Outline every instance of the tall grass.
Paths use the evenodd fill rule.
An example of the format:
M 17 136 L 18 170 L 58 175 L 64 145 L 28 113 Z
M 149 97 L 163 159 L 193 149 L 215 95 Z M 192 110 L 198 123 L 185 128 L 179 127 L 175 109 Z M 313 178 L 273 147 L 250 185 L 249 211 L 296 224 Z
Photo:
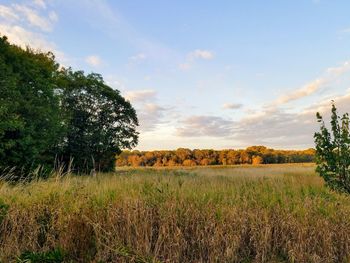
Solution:
M 0 186 L 0 261 L 7 262 L 15 261 L 18 256 L 27 251 L 41 253 L 59 249 L 64 253 L 65 261 L 82 262 L 348 262 L 350 258 L 350 198 L 330 191 L 323 186 L 323 182 L 313 171 L 313 165 L 270 165 L 254 167 L 199 168 L 189 169 L 120 169 L 114 174 L 99 174 L 95 177 L 81 177 L 70 175 L 64 177 L 56 176 L 44 181 L 38 179 L 34 182 L 11 185 L 3 181 Z

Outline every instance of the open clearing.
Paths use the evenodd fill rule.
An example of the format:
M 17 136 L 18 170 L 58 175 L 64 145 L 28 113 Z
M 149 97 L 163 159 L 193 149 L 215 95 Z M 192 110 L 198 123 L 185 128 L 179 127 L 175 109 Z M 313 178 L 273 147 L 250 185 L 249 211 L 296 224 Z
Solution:
M 37 252 L 51 251 L 59 248 L 63 253 L 66 262 L 244 262 L 348 262 L 350 257 L 350 198 L 345 195 L 335 193 L 324 187 L 322 179 L 315 174 L 313 164 L 285 164 L 287 165 L 227 166 L 161 169 L 143 168 L 138 169 L 126 168 L 118 168 L 116 174 L 99 174 L 95 177 L 80 177 L 71 175 L 61 178 L 54 176 L 48 180 L 42 180 L 14 186 L 0 181 L 0 262 L 14 262 L 24 251 Z

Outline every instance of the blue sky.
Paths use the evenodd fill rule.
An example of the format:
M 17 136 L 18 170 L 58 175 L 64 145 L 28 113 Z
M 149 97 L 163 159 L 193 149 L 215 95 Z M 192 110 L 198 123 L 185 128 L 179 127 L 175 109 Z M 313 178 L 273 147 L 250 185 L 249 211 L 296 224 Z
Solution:
M 61 64 L 89 72 L 101 73 L 109 85 L 118 90 L 131 101 L 137 110 L 140 121 L 140 141 L 138 149 L 172 149 L 180 147 L 197 148 L 240 148 L 256 144 L 279 148 L 307 148 L 313 146 L 313 133 L 317 128 L 315 117 L 316 110 L 326 115 L 330 108 L 330 101 L 334 98 L 340 111 L 350 111 L 350 1 L 325 0 L 255 1 L 159 1 L 53 0 L 20 0 L 12 1 L 0 0 L 0 33 L 8 36 L 11 42 L 24 46 L 28 44 L 35 48 L 54 51 Z

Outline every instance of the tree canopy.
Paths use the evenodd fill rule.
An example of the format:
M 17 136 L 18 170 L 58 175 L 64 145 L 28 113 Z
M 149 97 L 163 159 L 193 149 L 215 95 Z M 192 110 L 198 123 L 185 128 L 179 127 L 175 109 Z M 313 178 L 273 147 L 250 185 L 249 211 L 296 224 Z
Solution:
M 136 130 L 138 123 L 136 112 L 130 103 L 123 98 L 118 90 L 113 89 L 104 82 L 102 76 L 94 73 L 86 75 L 81 71 L 61 68 L 52 53 L 45 53 L 28 48 L 24 49 L 9 43 L 6 37 L 0 37 L 0 170 L 15 168 L 15 174 L 27 173 L 40 165 L 49 169 L 53 167 L 55 159 L 66 165 L 72 160 L 76 172 L 88 172 L 92 169 L 107 171 L 114 170 L 115 157 L 122 149 L 135 147 L 138 140 L 138 134 Z
M 301 150 L 276 150 L 267 148 L 263 146 L 252 146 L 245 149 L 240 149 L 236 150 L 232 149 L 221 150 L 203 149 L 196 149 L 192 150 L 184 148 L 180 148 L 172 151 L 129 151 L 127 150 L 122 152 L 117 158 L 116 166 L 191 166 L 222 165 L 249 164 L 291 163 L 295 163 L 310 162 L 314 161 L 315 151 L 314 149 Z
M 93 73 L 86 76 L 82 71 L 62 70 L 60 76 L 59 84 L 62 88 L 61 105 L 63 113 L 66 118 L 66 131 L 64 143 L 62 149 L 65 162 L 69 161 L 67 158 L 73 159 L 78 172 L 82 171 L 87 172 L 93 169 L 97 169 L 101 171 L 109 171 L 114 169 L 115 165 L 115 156 L 121 152 L 121 149 L 134 147 L 137 144 L 138 136 L 136 129 L 138 122 L 135 110 L 128 101 L 123 98 L 118 91 L 114 90 L 105 84 L 101 76 Z
M 24 50 L 16 46 L 10 45 L 5 37 L 0 38 L 0 152 L 0 167 L 15 167 L 26 170 L 33 168 L 40 164 L 46 164 L 53 161 L 54 157 L 50 152 L 58 141 L 61 127 L 59 103 L 59 99 L 55 93 L 55 79 L 58 69 L 58 65 L 55 61 L 52 53 L 47 53 L 35 52 L 29 49 Z

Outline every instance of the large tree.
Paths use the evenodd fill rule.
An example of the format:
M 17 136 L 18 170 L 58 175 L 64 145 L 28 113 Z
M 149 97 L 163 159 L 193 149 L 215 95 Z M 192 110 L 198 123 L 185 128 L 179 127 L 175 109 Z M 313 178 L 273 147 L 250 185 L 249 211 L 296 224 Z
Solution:
M 115 156 L 120 153 L 122 148 L 131 148 L 137 145 L 138 135 L 136 128 L 138 125 L 138 120 L 134 109 L 129 102 L 124 99 L 118 91 L 106 85 L 101 76 L 97 74 L 92 74 L 86 75 L 81 71 L 74 72 L 69 69 L 61 71 L 59 81 L 59 87 L 62 87 L 61 104 L 62 109 L 65 116 L 66 136 L 62 146 L 62 154 L 64 162 L 67 163 L 72 160 L 76 172 L 83 173 L 91 172 L 92 170 L 107 171 L 113 170 L 115 166 Z
M 61 126 L 60 119 L 59 101 L 55 89 L 55 79 L 58 66 L 52 53 L 45 53 L 34 51 L 28 48 L 24 50 L 19 47 L 10 44 L 5 37 L 0 37 L 0 171 L 9 168 L 16 168 L 17 172 L 21 171 L 25 173 L 39 165 L 53 164 L 54 156 L 52 152 L 60 137 Z
M 3 170 L 10 169 L 17 175 L 24 175 L 40 166 L 44 166 L 48 172 L 53 168 L 55 160 L 61 160 L 66 166 L 71 160 L 77 172 L 83 173 L 90 172 L 94 169 L 102 171 L 110 171 L 114 169 L 116 154 L 120 153 L 121 149 L 134 147 L 138 140 L 138 134 L 136 130 L 138 123 L 136 112 L 129 102 L 124 99 L 119 92 L 106 85 L 100 75 L 96 74 L 85 75 L 80 71 L 75 72 L 70 69 L 62 69 L 56 61 L 53 54 L 21 48 L 10 44 L 5 37 L 0 38 L 0 175 Z

